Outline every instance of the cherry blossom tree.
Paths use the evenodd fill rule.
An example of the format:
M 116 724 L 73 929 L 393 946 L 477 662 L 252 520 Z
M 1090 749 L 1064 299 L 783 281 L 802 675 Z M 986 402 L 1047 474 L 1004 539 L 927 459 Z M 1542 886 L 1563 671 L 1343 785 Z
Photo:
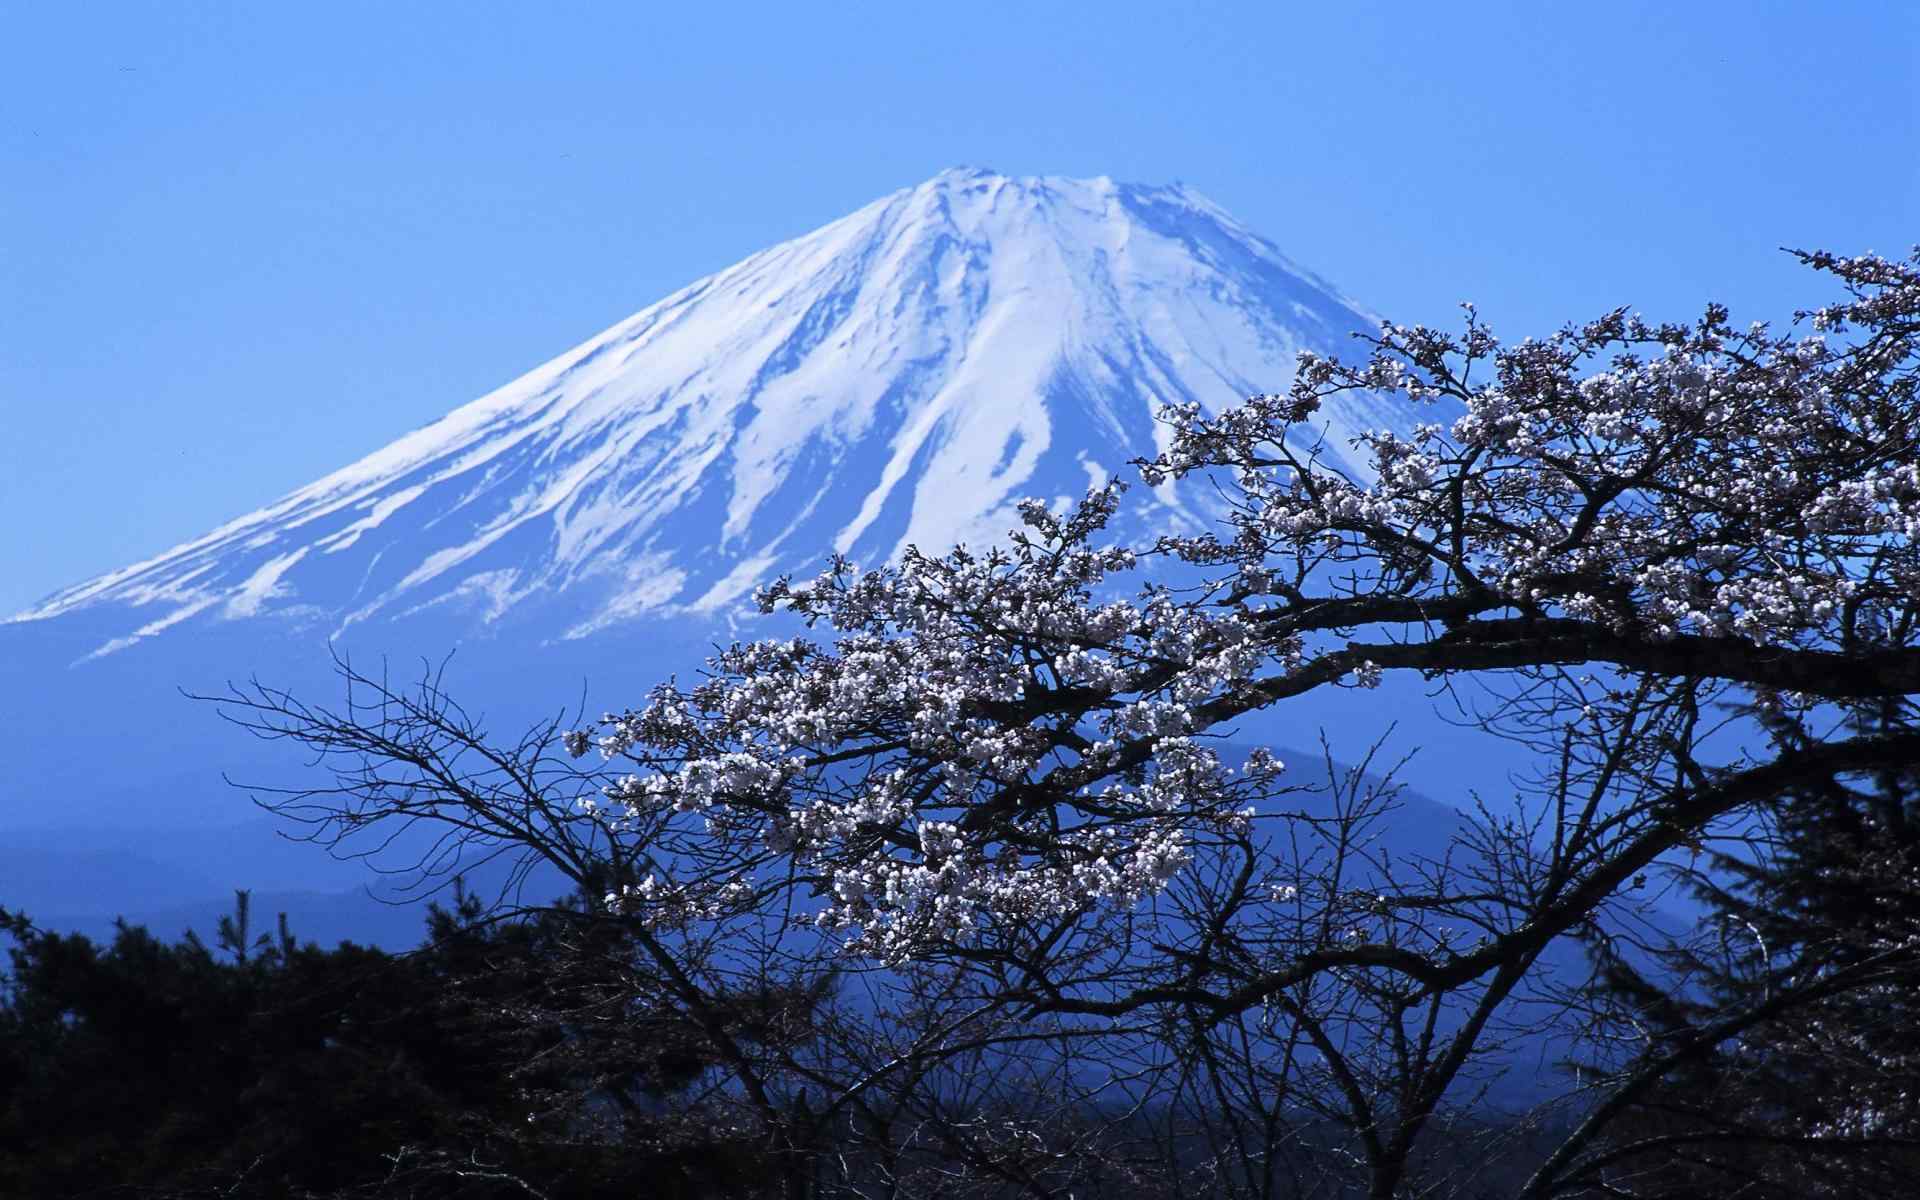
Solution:
M 837 558 L 815 579 L 775 583 L 760 607 L 797 621 L 795 635 L 730 646 L 695 683 L 664 682 L 642 704 L 563 734 L 556 726 L 486 760 L 487 784 L 380 724 L 396 710 L 335 716 L 258 688 L 231 698 L 243 724 L 361 762 L 350 786 L 304 798 L 329 841 L 406 821 L 541 854 L 576 877 L 606 880 L 608 916 L 647 930 L 661 972 L 716 971 L 684 983 L 688 998 L 749 972 L 852 971 L 878 992 L 936 976 L 955 999 L 945 1015 L 925 1009 L 907 1052 L 835 1073 L 794 1060 L 782 1085 L 848 1115 L 892 1088 L 901 1112 L 938 1103 L 894 1087 L 987 1028 L 1002 1046 L 1040 1035 L 1108 1049 L 1108 1092 L 1076 1099 L 1080 1113 L 1125 1109 L 1168 1121 L 1167 1177 L 1192 1172 L 1198 1125 L 1176 1129 L 1166 1097 L 1196 1085 L 1237 1122 L 1234 1171 L 1213 1151 L 1207 1180 L 1218 1194 L 1266 1194 L 1288 1122 L 1313 1113 L 1373 1197 L 1414 1187 L 1423 1137 L 1503 1040 L 1553 1018 L 1540 963 L 1551 946 L 1621 938 L 1627 903 L 1711 842 L 1739 837 L 1756 806 L 1920 761 L 1913 710 L 1920 693 L 1920 372 L 1920 258 L 1796 256 L 1845 294 L 1783 329 L 1735 325 L 1717 304 L 1692 323 L 1651 324 L 1622 310 L 1543 338 L 1504 343 L 1469 305 L 1462 333 L 1384 324 L 1355 363 L 1303 354 L 1290 389 L 1215 413 L 1172 407 L 1167 450 L 1138 464 L 1143 482 L 1214 504 L 1214 525 L 1130 547 L 1107 538 L 1127 488 L 1116 480 L 1067 507 L 1028 502 L 1007 546 L 920 554 L 874 570 Z M 1289 769 L 1267 750 L 1231 751 L 1227 735 L 1258 713 L 1310 728 L 1315 696 L 1421 680 L 1456 717 L 1527 749 L 1537 769 L 1420 857 L 1386 856 L 1366 832 L 1395 814 L 1392 772 Z M 1355 456 L 1330 456 L 1316 414 L 1377 393 L 1396 393 L 1433 414 L 1416 428 L 1365 435 Z M 448 732 L 431 704 L 406 716 L 427 742 Z M 568 773 L 551 758 L 554 739 L 579 761 Z M 1041 1171 L 1020 1186 L 1061 1194 Z

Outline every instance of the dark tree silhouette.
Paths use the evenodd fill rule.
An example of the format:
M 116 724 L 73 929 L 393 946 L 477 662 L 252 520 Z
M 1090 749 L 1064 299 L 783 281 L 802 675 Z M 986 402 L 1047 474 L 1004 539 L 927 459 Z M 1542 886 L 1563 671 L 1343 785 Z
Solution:
M 109 945 L 41 931 L 22 915 L 4 914 L 11 966 L 0 994 L 0 1196 L 242 1196 L 588 1197 L 617 1193 L 691 1197 L 754 1189 L 772 1173 L 764 1154 L 734 1131 L 703 1122 L 698 1103 L 667 1109 L 661 1099 L 694 1088 L 713 1060 L 704 1032 L 681 1015 L 653 1006 L 614 925 L 563 909 L 516 921 L 483 921 L 477 899 L 456 893 L 452 908 L 434 910 L 426 944 L 404 956 L 344 943 L 330 950 L 298 943 L 282 921 L 274 935 L 251 936 L 248 896 L 242 892 L 212 948 L 193 935 L 171 945 L 123 923 Z M 805 1037 L 813 995 L 770 994 L 739 998 L 727 1019 L 767 1037 Z
M 1638 1083 L 1615 1100 L 1618 1115 L 1592 1146 L 1558 1166 L 1555 1189 L 1572 1195 L 1766 1199 L 1898 1195 L 1920 1177 L 1920 768 L 1886 768 L 1857 779 L 1825 778 L 1766 804 L 1754 855 L 1718 855 L 1698 890 L 1712 913 L 1696 941 L 1669 949 L 1653 965 L 1609 960 L 1604 984 L 1623 1010 L 1614 1014 L 1623 1042 L 1642 1047 L 1622 1073 Z M 1891 707 L 1871 723 L 1883 729 L 1901 718 Z

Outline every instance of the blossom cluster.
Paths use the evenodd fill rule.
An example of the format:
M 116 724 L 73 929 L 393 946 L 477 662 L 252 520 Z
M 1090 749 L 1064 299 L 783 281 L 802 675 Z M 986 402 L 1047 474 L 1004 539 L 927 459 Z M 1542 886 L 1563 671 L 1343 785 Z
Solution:
M 1652 326 L 1622 310 L 1545 339 L 1503 345 L 1470 309 L 1466 336 L 1384 325 L 1365 364 L 1305 361 L 1287 397 L 1261 396 L 1214 419 L 1190 405 L 1169 410 L 1173 445 L 1145 468 L 1153 483 L 1203 471 L 1228 473 L 1238 494 L 1229 532 L 1166 543 L 1196 563 L 1238 562 L 1242 584 L 1257 589 L 1277 557 L 1316 554 L 1377 569 L 1377 582 L 1402 593 L 1470 597 L 1517 612 L 1590 620 L 1624 636 L 1737 638 L 1758 647 L 1887 643 L 1911 624 L 1920 590 L 1920 463 L 1913 361 L 1920 308 L 1920 263 L 1807 254 L 1808 263 L 1839 275 L 1856 299 L 1812 314 L 1813 332 L 1776 334 L 1763 324 L 1736 330 L 1716 305 L 1696 324 Z M 1371 477 L 1347 478 L 1314 459 L 1311 417 L 1342 394 L 1385 389 L 1451 410 L 1452 419 L 1364 436 Z M 1849 328 L 1866 336 L 1847 343 L 1831 336 Z
M 1205 472 L 1223 482 L 1231 501 L 1217 530 L 1131 549 L 1102 541 L 1126 488 L 1109 482 L 1063 512 L 1030 500 L 1006 547 L 929 556 L 910 549 L 898 565 L 871 570 L 839 557 L 813 580 L 777 582 L 759 600 L 825 634 L 738 644 L 717 655 L 698 685 L 659 687 L 644 705 L 569 736 L 568 747 L 632 765 L 605 795 L 616 820 L 663 819 L 698 831 L 705 883 L 640 885 L 614 902 L 681 921 L 723 911 L 756 865 L 782 868 L 812 891 L 808 918 L 858 951 L 892 959 L 966 941 L 1001 923 L 1074 917 L 1158 895 L 1206 843 L 1246 837 L 1249 807 L 1279 788 L 1270 756 L 1230 769 L 1207 743 L 1220 723 L 1311 686 L 1376 686 L 1412 644 L 1444 648 L 1473 635 L 1475 620 L 1549 619 L 1649 646 L 1696 636 L 1763 650 L 1906 645 L 1920 628 L 1920 421 L 1915 402 L 1920 264 L 1806 256 L 1849 286 L 1854 301 L 1813 315 L 1809 333 L 1733 328 L 1717 306 L 1695 324 L 1653 326 L 1622 311 L 1547 338 L 1504 345 L 1469 307 L 1465 334 L 1384 325 L 1360 365 L 1303 355 L 1292 387 L 1210 416 L 1194 405 L 1169 409 L 1169 447 L 1140 468 L 1150 486 Z M 1434 410 L 1434 421 L 1361 438 L 1370 469 L 1348 475 L 1323 461 L 1314 417 L 1344 395 L 1392 390 Z M 1385 626 L 1392 634 L 1371 649 L 1346 639 Z

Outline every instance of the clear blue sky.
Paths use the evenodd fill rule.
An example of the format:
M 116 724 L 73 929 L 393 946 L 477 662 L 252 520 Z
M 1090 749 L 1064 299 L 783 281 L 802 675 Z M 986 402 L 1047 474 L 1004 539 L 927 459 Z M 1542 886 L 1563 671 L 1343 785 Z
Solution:
M 1473 299 L 1504 333 L 1534 332 L 1623 303 L 1672 317 L 1719 297 L 1745 317 L 1780 317 L 1811 297 L 1779 245 L 1902 253 L 1920 237 L 1920 9 L 1915 3 L 1296 4 L 688 4 L 10 4 L 0 10 L 0 612 L 193 536 L 422 425 L 688 281 L 951 165 L 1193 184 L 1368 306 L 1401 320 L 1451 320 L 1455 300 Z

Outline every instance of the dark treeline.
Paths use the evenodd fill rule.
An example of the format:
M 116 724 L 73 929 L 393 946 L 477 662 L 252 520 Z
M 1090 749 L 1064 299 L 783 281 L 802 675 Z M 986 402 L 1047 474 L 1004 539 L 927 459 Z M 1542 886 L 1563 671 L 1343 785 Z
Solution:
M 694 1085 L 708 1065 L 685 1019 L 637 1008 L 618 971 L 617 933 L 559 912 L 489 924 L 469 896 L 432 912 L 425 945 L 402 956 L 345 942 L 331 949 L 299 943 L 283 917 L 270 933 L 255 932 L 245 894 L 211 946 L 193 934 L 171 944 L 123 923 L 110 944 L 41 931 L 24 915 L 2 913 L 11 967 L 0 987 L 0 1195 L 9 1197 L 528 1196 L 706 1196 L 746 1189 L 764 1170 L 755 1147 L 701 1116 L 697 1101 L 667 1109 L 661 1099 Z M 735 1020 L 777 1027 L 778 1000 L 742 1000 Z
M 1277 1116 L 1292 1132 L 1267 1144 L 1257 1176 L 1219 1144 L 1244 1134 L 1237 1116 L 1146 1109 L 1057 1116 L 1045 1133 L 1057 1170 L 998 1179 L 966 1145 L 929 1134 L 893 1136 L 884 1166 L 861 1130 L 817 1127 L 805 1142 L 742 1117 L 719 1047 L 752 1043 L 799 1059 L 836 1003 L 831 984 L 755 988 L 696 1015 L 663 1002 L 628 925 L 577 903 L 496 921 L 456 885 L 448 906 L 431 909 L 423 945 L 409 954 L 299 942 L 284 918 L 259 931 L 244 891 L 210 943 L 190 933 L 172 944 L 124 923 L 109 944 L 40 930 L 23 914 L 0 913 L 10 966 L 0 981 L 0 1197 L 399 1197 L 489 1200 L 494 1197 L 895 1195 L 1014 1196 L 1036 1184 L 1059 1196 L 1364 1196 L 1342 1148 L 1349 1131 L 1304 1111 Z M 1630 1013 L 1657 1033 L 1627 1070 L 1647 1083 L 1607 1105 L 1564 1104 L 1517 1118 L 1468 1111 L 1429 1127 L 1406 1183 L 1424 1194 L 1487 1198 L 1519 1195 L 1558 1157 L 1561 1195 L 1776 1197 L 1884 1193 L 1916 1170 L 1920 968 L 1914 932 L 1920 907 L 1920 790 L 1912 773 L 1887 772 L 1860 789 L 1785 800 L 1773 814 L 1772 852 L 1759 861 L 1722 860 L 1700 939 L 1654 974 L 1605 961 L 1594 1012 Z M 1716 1037 L 1716 1013 L 1760 1010 L 1767 1016 Z M 1607 1121 L 1591 1139 L 1569 1135 L 1600 1115 Z

